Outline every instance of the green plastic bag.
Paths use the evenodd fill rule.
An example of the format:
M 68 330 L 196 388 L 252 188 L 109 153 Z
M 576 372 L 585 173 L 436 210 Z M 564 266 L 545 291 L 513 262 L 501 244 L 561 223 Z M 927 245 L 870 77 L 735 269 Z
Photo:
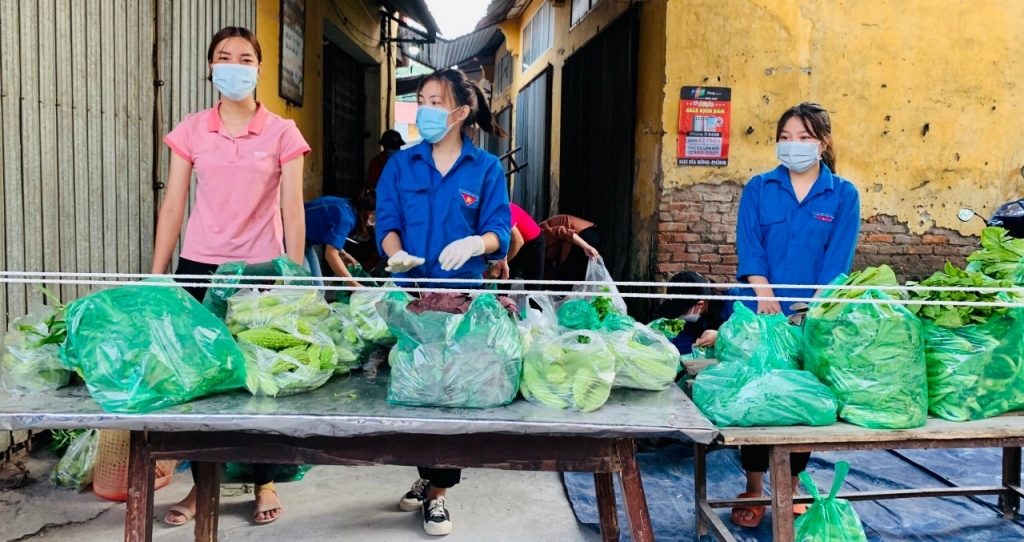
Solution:
M 225 463 L 222 483 L 244 484 L 253 483 L 254 477 L 254 472 L 252 468 L 252 464 L 234 463 Z M 306 473 L 312 469 L 312 465 L 280 465 L 274 478 L 273 482 L 278 483 L 282 483 L 295 482 L 303 480 Z
M 51 481 L 58 487 L 78 491 L 85 489 L 92 483 L 95 463 L 99 447 L 99 431 L 95 429 L 90 429 L 81 434 L 72 441 L 67 451 L 51 472 Z
M 927 320 L 924 325 L 924 336 L 929 392 L 929 411 L 935 416 L 952 421 L 978 420 L 997 416 L 1009 411 L 1024 408 L 1024 313 L 1017 308 L 1004 315 L 992 316 L 986 323 L 947 329 Z
M 109 412 L 146 412 L 184 403 L 209 394 L 242 388 L 246 379 L 244 356 L 223 323 L 181 288 L 168 279 L 154 279 L 148 282 L 166 282 L 166 286 L 126 286 L 98 292 L 72 302 L 66 309 L 67 338 L 61 348 L 61 357 L 65 366 L 78 372 L 83 377 L 94 400 Z
M 202 304 L 216 316 L 223 320 L 228 312 L 228 301 L 238 290 L 240 286 L 249 285 L 256 285 L 255 281 L 243 279 L 244 276 L 251 276 L 310 277 L 310 273 L 301 266 L 294 263 L 285 254 L 271 261 L 257 264 L 248 264 L 244 262 L 230 262 L 219 265 L 210 283 L 221 286 L 208 288 Z M 292 284 L 313 284 L 308 281 L 288 281 Z M 284 283 L 280 280 L 278 284 Z
M 591 330 L 596 328 L 601 322 L 597 311 L 590 302 L 582 298 L 577 298 L 564 302 L 558 310 L 558 321 L 559 325 L 570 330 Z
M 608 400 L 615 378 L 615 356 L 601 335 L 587 329 L 554 336 L 546 334 L 537 335 L 524 360 L 521 391 L 524 397 L 531 402 L 554 408 L 569 409 L 584 412 L 596 411 Z
M 338 352 L 338 367 L 336 374 L 346 373 L 359 367 L 368 356 L 373 347 L 361 339 L 351 318 L 349 305 L 341 303 L 332 303 L 330 307 L 331 311 L 329 317 L 319 325 L 318 329 L 332 339 Z
M 349 301 L 349 316 L 360 339 L 365 342 L 387 347 L 395 346 L 396 338 L 389 328 L 388 323 L 378 310 L 378 305 L 390 294 L 391 303 L 400 303 L 406 306 L 413 298 L 403 291 L 383 289 L 368 289 L 354 292 Z M 384 288 L 395 288 L 394 283 L 387 283 Z
M 680 355 L 680 361 L 710 359 L 715 359 L 715 349 L 712 347 L 707 347 L 693 346 L 690 354 Z
M 693 400 L 700 410 L 719 427 L 782 426 L 802 425 L 823 426 L 835 423 L 838 404 L 832 392 L 807 371 L 787 369 L 764 370 L 758 367 L 763 364 L 755 360 L 751 366 L 741 363 L 720 363 L 707 367 L 696 376 L 693 386 Z
M 511 403 L 518 392 L 521 376 L 523 351 L 517 324 L 492 294 L 483 294 L 474 299 L 465 315 L 430 311 L 417 315 L 407 309 L 407 295 L 392 291 L 384 299 L 379 311 L 398 340 L 389 357 L 391 369 L 387 401 L 397 405 L 476 408 L 487 408 Z
M 790 325 L 786 316 L 780 314 L 772 315 L 758 315 L 741 303 L 737 302 L 734 309 L 734 313 L 720 328 L 715 346 L 717 358 L 724 363 L 738 361 L 748 364 L 752 362 L 763 363 L 765 368 L 778 369 L 798 369 L 802 344 L 800 328 Z
M 320 292 L 312 289 L 293 290 L 276 288 L 262 291 L 250 289 L 241 289 L 227 300 L 227 312 L 224 320 L 231 333 L 235 335 L 250 329 L 274 325 L 280 321 L 289 322 L 301 321 L 314 326 L 320 326 L 331 315 L 331 309 Z
M 616 376 L 614 382 L 615 387 L 658 391 L 667 389 L 674 383 L 680 368 L 678 349 L 661 334 L 643 325 L 634 322 L 633 327 L 626 331 L 617 331 L 607 335 L 606 340 L 615 357 Z
M 826 302 L 812 304 L 804 325 L 805 350 L 803 355 L 806 369 L 816 375 L 836 396 L 840 404 L 839 417 L 853 424 L 876 429 L 905 429 L 923 426 L 927 418 L 928 396 L 923 329 L 920 319 L 901 304 L 865 304 Z M 887 300 L 893 299 L 879 290 L 836 290 L 823 293 L 822 298 L 840 297 L 844 299 Z M 845 278 L 841 277 L 836 283 L 853 283 Z M 891 285 L 896 286 L 894 274 Z
M 11 321 L 8 326 L 8 330 L 3 339 L 3 354 L 0 360 L 0 387 L 14 394 L 31 394 L 55 390 L 68 384 L 71 373 L 61 364 L 59 345 L 64 339 L 64 323 L 59 320 L 60 316 L 53 306 L 37 305 L 30 306 L 28 313 Z
M 615 313 L 608 313 L 605 317 L 593 330 L 604 333 L 625 332 L 633 331 L 635 325 L 639 325 L 634 318 L 627 315 Z
M 814 499 L 814 503 L 810 506 L 807 512 L 796 519 L 794 526 L 795 534 L 795 542 L 867 542 L 866 534 L 859 516 L 851 504 L 847 500 L 835 498 L 849 470 L 849 463 L 840 460 L 836 465 L 836 472 L 831 490 L 827 497 L 822 497 L 810 476 L 804 471 L 799 476 L 801 482 Z

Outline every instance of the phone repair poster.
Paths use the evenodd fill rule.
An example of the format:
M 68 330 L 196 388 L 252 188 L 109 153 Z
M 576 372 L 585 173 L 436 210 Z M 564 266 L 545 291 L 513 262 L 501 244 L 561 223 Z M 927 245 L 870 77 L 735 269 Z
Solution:
M 728 164 L 731 105 L 731 89 L 723 87 L 693 87 L 687 86 L 682 88 L 680 102 L 678 145 L 678 157 L 677 164 L 681 166 L 724 166 Z

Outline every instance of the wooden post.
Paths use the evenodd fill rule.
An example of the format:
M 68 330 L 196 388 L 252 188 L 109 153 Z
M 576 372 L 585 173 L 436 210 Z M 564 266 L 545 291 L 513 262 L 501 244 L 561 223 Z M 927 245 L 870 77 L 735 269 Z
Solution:
M 600 521 L 600 528 L 603 542 L 614 542 L 619 540 L 619 531 L 616 500 L 614 492 L 614 480 L 611 472 L 594 472 L 595 491 L 596 495 Z
M 788 449 L 776 446 L 769 446 L 770 454 L 773 538 L 773 542 L 794 542 L 794 519 L 792 514 L 793 506 L 793 488 L 790 453 Z
M 130 438 L 127 500 L 125 522 L 125 542 L 148 542 L 152 541 L 153 515 L 153 496 L 155 481 L 155 462 L 150 456 L 150 449 L 146 432 L 142 431 L 131 431 Z
M 617 440 L 616 448 L 622 467 L 620 474 L 625 511 L 630 523 L 632 538 L 633 542 L 654 542 L 653 528 L 650 521 L 649 513 L 635 452 L 635 442 L 631 439 Z
M 698 540 L 707 534 L 707 523 L 703 514 L 702 505 L 707 499 L 706 460 L 707 446 L 699 443 L 694 443 L 694 483 L 695 501 L 694 499 L 696 522 L 696 539 Z
M 1000 498 L 1001 507 L 1003 512 L 1004 519 L 1015 519 L 1019 511 L 1020 501 L 1019 495 L 1015 489 L 1011 491 L 1010 487 L 1019 488 L 1021 484 L 1021 447 L 1004 447 L 1002 451 L 1002 482 L 1005 490 L 1003 494 Z
M 218 519 L 221 477 L 221 467 L 219 463 L 207 462 L 192 462 L 191 467 L 196 473 L 197 504 L 195 520 L 195 542 L 216 542 L 218 533 Z

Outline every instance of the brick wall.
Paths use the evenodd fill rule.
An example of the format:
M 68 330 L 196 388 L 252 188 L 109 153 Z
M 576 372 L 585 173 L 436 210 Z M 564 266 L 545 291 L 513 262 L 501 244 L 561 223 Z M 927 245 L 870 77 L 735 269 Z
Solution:
M 679 271 L 694 270 L 717 282 L 734 282 L 736 269 L 735 236 L 736 220 L 742 185 L 733 181 L 719 184 L 701 184 L 662 192 L 659 210 L 656 280 L 666 280 Z M 906 225 L 887 215 L 876 215 L 863 220 L 854 269 L 883 264 L 889 264 L 902 280 L 921 280 L 941 268 L 947 260 L 963 267 L 966 256 L 978 248 L 978 239 L 943 228 L 933 228 L 922 235 L 911 234 Z

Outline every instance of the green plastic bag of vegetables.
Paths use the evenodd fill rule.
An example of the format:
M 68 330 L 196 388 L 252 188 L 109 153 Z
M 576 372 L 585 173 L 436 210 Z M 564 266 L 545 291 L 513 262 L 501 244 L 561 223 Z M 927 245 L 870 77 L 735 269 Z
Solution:
M 838 404 L 832 392 L 807 371 L 784 369 L 765 370 L 761 367 L 768 363 L 755 360 L 749 365 L 742 363 L 719 363 L 706 368 L 696 376 L 693 386 L 693 400 L 700 410 L 719 427 L 782 426 L 800 425 L 823 426 L 835 423 Z
M 592 292 L 598 295 L 593 298 L 595 308 L 602 319 L 609 312 L 616 312 L 620 314 L 627 314 L 627 307 L 623 298 L 614 284 L 612 276 L 605 265 L 602 257 L 589 259 L 584 281 L 603 284 L 595 284 L 577 285 L 573 287 L 573 291 L 582 292 Z
M 678 349 L 661 334 L 641 324 L 635 323 L 631 330 L 608 333 L 606 340 L 616 359 L 616 376 L 614 382 L 615 387 L 660 391 L 667 389 L 674 383 L 680 367 Z
M 569 409 L 584 412 L 596 411 L 607 401 L 615 378 L 616 357 L 600 334 L 591 331 L 582 330 L 568 332 L 557 336 L 541 335 L 536 337 L 524 360 L 521 392 L 528 401 L 554 408 Z
M 609 333 L 629 331 L 633 330 L 634 326 L 639 325 L 631 316 L 615 313 L 608 313 L 593 330 L 602 333 Z
M 320 292 L 312 289 L 293 290 L 289 289 L 273 289 L 261 291 L 243 288 L 227 300 L 227 310 L 225 322 L 234 336 L 246 330 L 273 325 L 280 320 L 288 322 L 301 321 L 314 326 L 322 324 L 331 315 L 331 309 Z
M 384 286 L 391 289 L 368 289 L 355 292 L 351 295 L 349 305 L 349 315 L 358 335 L 364 342 L 386 347 L 392 347 L 396 342 L 396 338 L 389 329 L 388 323 L 378 310 L 378 304 L 391 294 L 391 303 L 400 303 L 406 305 L 413 300 L 409 294 L 395 289 L 394 283 L 388 283 Z
M 334 342 L 338 355 L 338 367 L 336 374 L 348 372 L 359 367 L 372 349 L 373 345 L 368 345 L 360 338 L 355 325 L 351 318 L 349 305 L 340 303 L 332 303 L 330 316 L 319 325 L 318 329 L 330 337 Z
M 772 315 L 758 315 L 741 303 L 737 302 L 734 309 L 734 313 L 720 328 L 715 346 L 717 358 L 722 362 L 740 361 L 748 364 L 752 362 L 763 363 L 765 369 L 798 369 L 802 344 L 800 328 L 790 325 L 786 316 L 780 314 Z
M 907 429 L 925 425 L 928 407 L 928 389 L 923 332 L 920 320 L 902 304 L 859 304 L 828 301 L 812 304 L 804 325 L 805 350 L 803 355 L 806 369 L 816 375 L 836 396 L 840 404 L 839 417 L 853 424 L 876 429 Z M 874 286 L 898 286 L 895 274 L 885 265 L 838 278 L 835 284 Z M 828 290 L 820 297 L 828 299 L 892 300 L 887 294 L 877 290 Z
M 558 321 L 559 325 L 570 330 L 590 330 L 596 328 L 601 322 L 597 311 L 588 300 L 579 298 L 569 300 L 562 304 L 558 311 Z
M 80 491 L 91 485 L 93 478 L 93 472 L 99 447 L 99 430 L 91 429 L 86 431 L 74 439 L 65 454 L 51 472 L 51 481 L 58 487 L 76 491 Z
M 803 485 L 814 498 L 814 502 L 805 514 L 796 519 L 794 526 L 796 542 L 867 542 L 866 534 L 858 514 L 847 500 L 835 498 L 849 470 L 849 463 L 840 460 L 836 465 L 836 472 L 831 490 L 827 497 L 822 497 L 812 479 L 806 472 L 800 473 L 799 478 Z
M 953 328 L 947 328 L 926 320 L 924 330 L 929 392 L 929 410 L 935 416 L 952 421 L 978 420 L 992 417 L 1024 407 L 1024 314 L 1018 309 L 1006 314 L 991 317 L 986 323 Z
M 145 412 L 184 403 L 208 394 L 245 387 L 245 358 L 222 322 L 169 279 L 155 279 L 148 282 L 165 282 L 166 286 L 126 286 L 98 292 L 72 302 L 66 309 L 67 340 L 61 346 L 61 357 L 65 366 L 78 372 L 83 377 L 92 396 L 103 409 L 115 412 Z
M 391 292 L 384 299 L 380 311 L 398 341 L 389 356 L 391 370 L 387 400 L 392 405 L 485 408 L 511 403 L 518 392 L 521 377 L 523 350 L 516 322 L 492 294 L 483 294 L 474 299 L 465 315 L 431 311 L 415 314 L 408 310 L 406 296 L 399 292 Z
M 11 321 L 3 340 L 4 351 L 0 364 L 0 386 L 11 393 L 20 394 L 29 394 L 55 390 L 68 384 L 71 373 L 61 363 L 59 346 L 66 336 L 65 325 L 56 309 L 52 306 L 40 305 L 33 305 L 26 314 Z
M 219 318 L 224 319 L 228 310 L 228 299 L 235 295 L 240 286 L 257 284 L 255 281 L 243 279 L 248 276 L 310 277 L 310 273 L 301 266 L 294 263 L 285 254 L 271 261 L 258 264 L 248 264 L 244 262 L 230 262 L 220 265 L 215 272 L 212 284 L 222 286 L 209 288 L 203 300 L 203 305 Z M 293 284 L 312 284 L 307 281 L 289 281 Z M 278 285 L 284 282 L 278 280 Z
M 333 341 L 310 324 L 295 318 L 280 317 L 271 325 L 249 329 L 238 334 L 239 345 L 246 359 L 246 387 L 253 395 L 276 397 L 311 391 L 325 384 L 338 368 L 337 351 Z

